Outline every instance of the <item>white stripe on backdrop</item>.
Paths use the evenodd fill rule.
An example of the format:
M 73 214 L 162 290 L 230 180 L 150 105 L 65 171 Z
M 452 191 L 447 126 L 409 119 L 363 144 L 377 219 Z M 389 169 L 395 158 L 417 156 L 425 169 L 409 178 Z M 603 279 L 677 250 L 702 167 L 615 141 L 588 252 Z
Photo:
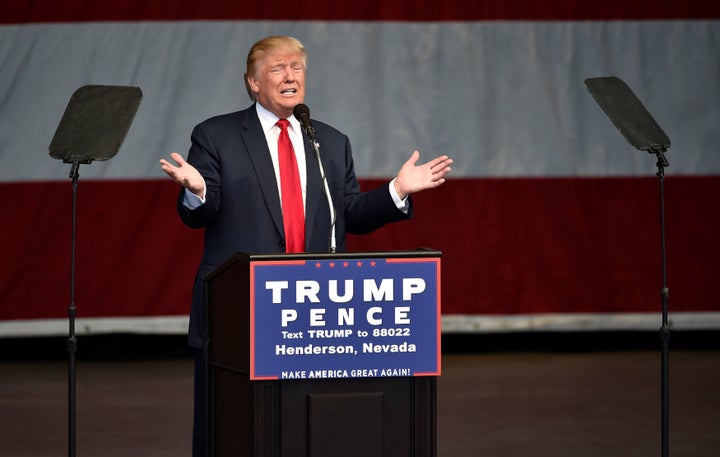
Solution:
M 720 57 L 720 21 L 674 21 L 558 22 L 455 22 L 427 23 L 272 21 L 80 23 L 0 26 L 0 164 L 0 182 L 67 179 L 67 168 L 48 158 L 47 148 L 72 92 L 84 84 L 139 85 L 145 97 L 120 153 L 112 160 L 81 169 L 82 178 L 162 178 L 156 160 L 174 150 L 186 153 L 191 126 L 209 116 L 242 108 L 249 104 L 242 80 L 247 49 L 258 38 L 272 34 L 293 34 L 306 44 L 309 54 L 308 104 L 314 118 L 329 122 L 350 135 L 359 177 L 390 177 L 415 147 L 428 157 L 445 152 L 455 157 L 455 176 L 600 176 L 645 175 L 654 171 L 654 162 L 628 145 L 587 92 L 583 82 L 588 77 L 615 75 L 627 82 L 673 141 L 669 156 L 672 174 L 720 174 Z
M 509 315 L 500 316 L 462 315 L 446 315 L 441 318 L 442 331 L 446 333 L 492 333 L 546 331 L 566 332 L 583 331 L 657 331 L 662 323 L 656 313 L 577 313 L 575 314 Z M 81 335 L 94 335 L 111 333 L 154 334 L 174 335 L 186 333 L 188 326 L 188 316 L 157 316 L 151 317 L 78 318 L 76 322 L 76 334 Z M 58 336 L 67 335 L 67 319 L 36 319 L 30 322 L 26 320 L 0 321 L 0 337 L 24 337 L 40 335 L 49 336 Z M 680 312 L 670 315 L 669 324 L 674 331 L 703 330 L 712 330 L 720 328 L 720 312 L 698 312 L 684 313 Z
M 249 106 L 242 79 L 247 50 L 256 39 L 272 34 L 296 35 L 307 45 L 310 63 L 307 102 L 315 119 L 327 121 L 351 136 L 359 176 L 369 180 L 391 176 L 415 147 L 427 157 L 446 152 L 455 158 L 454 181 L 437 191 L 418 195 L 415 219 L 351 241 L 355 250 L 402 249 L 428 245 L 443 251 L 443 327 L 451 331 L 504 331 L 510 329 L 623 329 L 657 323 L 659 279 L 655 159 L 629 146 L 585 89 L 583 82 L 588 77 L 615 75 L 627 82 L 671 138 L 668 196 L 672 309 L 676 326 L 693 330 L 700 321 L 718 329 L 719 309 L 712 287 L 717 276 L 719 220 L 714 209 L 720 171 L 720 58 L 720 20 L 622 21 L 377 22 L 241 21 L 82 22 L 0 26 L 0 185 L 10 197 L 0 211 L 8 216 L 7 240 L 0 248 L 0 335 L 41 334 L 63 323 L 69 228 L 69 167 L 49 158 L 47 148 L 72 92 L 85 84 L 137 85 L 145 92 L 138 114 L 118 157 L 79 169 L 84 184 L 81 193 L 78 295 L 88 333 L 141 328 L 151 332 L 183 331 L 201 234 L 182 226 L 174 213 L 176 187 L 159 172 L 158 159 L 174 150 L 186 153 L 192 126 L 207 117 Z M 163 284 L 180 284 L 168 291 Z

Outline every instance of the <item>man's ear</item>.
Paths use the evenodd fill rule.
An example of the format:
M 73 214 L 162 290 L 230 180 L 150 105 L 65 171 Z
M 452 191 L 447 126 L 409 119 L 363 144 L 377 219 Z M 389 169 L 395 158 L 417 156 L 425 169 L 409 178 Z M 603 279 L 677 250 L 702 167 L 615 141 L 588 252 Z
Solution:
M 246 78 L 247 83 L 249 88 L 253 93 L 257 93 L 259 90 L 259 84 L 258 80 L 254 77 L 250 75 L 249 74 Z

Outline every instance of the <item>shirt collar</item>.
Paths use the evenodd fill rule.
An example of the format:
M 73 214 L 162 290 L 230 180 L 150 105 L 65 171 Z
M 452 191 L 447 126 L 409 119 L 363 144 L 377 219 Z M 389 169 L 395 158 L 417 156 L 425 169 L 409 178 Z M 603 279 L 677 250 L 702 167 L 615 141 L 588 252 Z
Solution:
M 278 116 L 268 110 L 264 107 L 258 102 L 256 102 L 256 109 L 263 131 L 267 132 L 274 127 L 279 118 Z M 300 127 L 300 123 L 293 115 L 287 118 L 291 125 L 293 132 L 301 132 Z

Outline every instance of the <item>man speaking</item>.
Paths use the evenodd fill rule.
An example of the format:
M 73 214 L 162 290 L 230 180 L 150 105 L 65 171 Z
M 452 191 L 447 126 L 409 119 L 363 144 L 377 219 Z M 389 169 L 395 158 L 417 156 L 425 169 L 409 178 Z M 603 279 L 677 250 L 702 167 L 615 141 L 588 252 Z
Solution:
M 442 185 L 450 171 L 451 159 L 443 155 L 418 166 L 419 152 L 415 150 L 388 184 L 366 192 L 361 190 L 355 175 L 350 143 L 347 136 L 325 123 L 304 118 L 305 130 L 292 112 L 304 101 L 307 56 L 303 44 L 293 37 L 271 36 L 255 43 L 248 54 L 245 82 L 253 104 L 244 110 L 211 118 L 194 127 L 187 162 L 177 151 L 170 154 L 172 161 L 160 159 L 162 170 L 182 186 L 177 205 L 181 220 L 192 228 L 205 228 L 203 256 L 196 276 L 191 309 L 188 342 L 195 350 L 195 408 L 193 438 L 193 456 L 204 456 L 204 410 L 203 311 L 202 278 L 236 253 L 329 252 L 331 244 L 339 251 L 345 250 L 345 233 L 360 234 L 367 233 L 389 223 L 412 217 L 412 193 Z M 320 166 L 308 139 L 308 132 L 321 147 Z

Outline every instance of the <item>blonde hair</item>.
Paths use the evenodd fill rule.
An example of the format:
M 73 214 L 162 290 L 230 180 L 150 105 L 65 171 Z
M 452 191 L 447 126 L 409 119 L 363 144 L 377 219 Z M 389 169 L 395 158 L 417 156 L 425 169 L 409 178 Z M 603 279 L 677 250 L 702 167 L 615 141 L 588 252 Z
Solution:
M 289 49 L 292 53 L 296 53 L 301 55 L 303 66 L 305 69 L 307 66 L 307 57 L 304 45 L 298 39 L 288 36 L 271 36 L 260 40 L 252 46 L 248 54 L 246 65 L 246 72 L 244 77 L 246 88 L 251 100 L 255 101 L 255 95 L 251 89 L 248 79 L 250 75 L 256 76 L 259 69 L 259 63 L 266 53 L 276 51 L 280 49 Z

